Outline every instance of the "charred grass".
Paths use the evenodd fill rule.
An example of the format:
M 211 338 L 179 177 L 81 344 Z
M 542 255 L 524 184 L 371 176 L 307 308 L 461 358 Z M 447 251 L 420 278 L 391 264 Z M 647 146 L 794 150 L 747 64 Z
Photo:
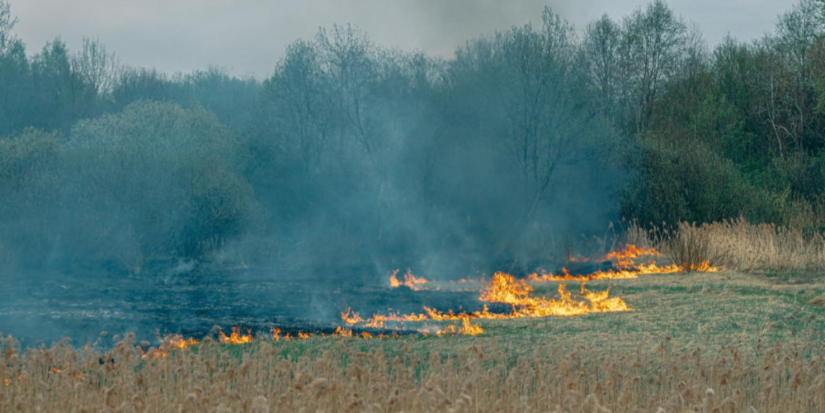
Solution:
M 259 341 L 244 345 L 223 345 L 210 340 L 188 350 L 169 351 L 165 357 L 142 357 L 145 348 L 131 337 L 112 343 L 107 351 L 61 343 L 48 348 L 19 350 L 10 338 L 4 341 L 0 378 L 9 380 L 8 385 L 0 384 L 0 411 L 121 412 L 436 412 L 686 412 L 825 412 L 825 362 L 823 356 L 825 309 L 814 300 L 825 292 L 823 283 L 789 283 L 732 272 L 645 276 L 635 280 L 590 282 L 588 288 L 611 288 L 611 293 L 625 298 L 634 311 L 578 317 L 479 321 L 486 331 L 483 336 L 407 337 L 385 339 L 317 338 L 286 342 Z M 556 283 L 539 284 L 537 293 L 553 295 Z

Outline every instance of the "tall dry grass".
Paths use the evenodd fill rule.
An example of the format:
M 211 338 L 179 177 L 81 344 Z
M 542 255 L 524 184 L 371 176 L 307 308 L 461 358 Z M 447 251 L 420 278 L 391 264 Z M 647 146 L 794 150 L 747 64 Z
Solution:
M 761 271 L 772 271 L 796 273 L 825 273 L 825 239 L 821 233 L 807 234 L 800 230 L 769 224 L 752 224 L 741 218 L 733 220 L 699 225 L 682 222 L 673 227 L 655 227 L 646 230 L 634 223 L 629 225 L 626 232 L 628 242 L 655 247 L 668 256 L 673 262 L 694 269 L 704 261 L 733 270 L 748 272 Z
M 82 413 L 121 412 L 253 412 L 563 412 L 574 413 L 615 412 L 707 412 L 825 412 L 825 362 L 821 356 L 823 349 L 812 345 L 806 348 L 777 346 L 744 349 L 733 345 L 711 352 L 697 348 L 675 352 L 667 339 L 655 348 L 626 355 L 608 356 L 586 349 L 564 354 L 549 345 L 515 359 L 492 340 L 458 346 L 442 356 L 434 350 L 427 354 L 409 350 L 409 342 L 400 339 L 387 348 L 362 351 L 349 339 L 317 339 L 326 346 L 312 354 L 284 355 L 281 344 L 263 340 L 238 348 L 206 341 L 196 349 L 174 351 L 161 358 L 143 359 L 141 347 L 134 344 L 131 335 L 103 354 L 88 346 L 76 350 L 66 343 L 20 352 L 9 338 L 5 338 L 0 377 L 10 379 L 9 385 L 0 384 L 0 412 L 73 412 Z

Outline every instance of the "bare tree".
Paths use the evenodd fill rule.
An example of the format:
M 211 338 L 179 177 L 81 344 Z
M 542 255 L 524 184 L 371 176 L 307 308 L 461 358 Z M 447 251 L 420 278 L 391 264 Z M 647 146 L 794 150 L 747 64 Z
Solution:
M 530 195 L 525 217 L 529 219 L 547 195 L 551 187 L 556 170 L 562 163 L 571 161 L 581 140 L 582 127 L 586 124 L 587 113 L 578 109 L 576 91 L 577 81 L 574 69 L 576 56 L 575 32 L 573 28 L 547 7 L 543 15 L 543 29 L 537 32 L 531 25 L 511 30 L 503 37 L 501 91 L 509 120 L 509 129 L 506 144 L 514 159 Z
M 318 51 L 311 42 L 297 41 L 288 47 L 285 58 L 277 65 L 274 75 L 264 83 L 263 100 L 267 117 L 271 117 L 276 146 L 288 153 L 297 153 L 306 168 L 312 170 L 327 160 L 333 123 L 332 114 L 325 95 L 326 84 L 323 75 L 320 71 Z
M 645 129 L 653 114 L 654 103 L 664 93 L 665 85 L 678 71 L 680 65 L 683 61 L 685 48 L 690 39 L 688 29 L 682 18 L 678 16 L 661 0 L 656 0 L 644 10 L 638 9 L 623 21 L 623 38 L 621 54 L 624 58 L 622 76 L 626 83 L 622 96 L 626 120 L 631 118 L 637 131 Z
M 612 118 L 618 88 L 620 80 L 619 55 L 622 35 L 620 26 L 605 15 L 589 24 L 585 30 L 582 47 L 584 67 L 591 85 L 597 91 L 600 101 L 600 105 L 603 112 Z
M 0 54 L 6 53 L 15 39 L 12 33 L 14 27 L 18 21 L 16 17 L 12 17 L 10 9 L 10 5 L 7 0 L 0 0 Z
M 73 71 L 79 75 L 82 80 L 100 95 L 107 95 L 111 94 L 117 82 L 119 73 L 119 60 L 113 52 L 108 52 L 105 46 L 97 39 L 83 38 L 83 45 L 81 50 L 73 55 L 71 61 Z
M 332 102 L 336 105 L 344 121 L 345 132 L 356 140 L 368 155 L 377 155 L 381 142 L 373 129 L 373 121 L 370 117 L 368 108 L 377 74 L 377 66 L 374 59 L 374 47 L 364 33 L 349 25 L 345 26 L 334 25 L 331 31 L 321 28 L 315 38 L 318 51 L 321 70 L 328 76 Z

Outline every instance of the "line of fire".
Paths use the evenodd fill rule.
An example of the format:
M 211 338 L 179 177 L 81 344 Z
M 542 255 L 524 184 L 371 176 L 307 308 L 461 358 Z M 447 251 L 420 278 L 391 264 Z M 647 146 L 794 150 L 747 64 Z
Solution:
M 301 340 L 316 337 L 346 337 L 362 339 L 385 339 L 412 334 L 427 336 L 467 335 L 472 336 L 483 334 L 484 330 L 477 320 L 499 320 L 547 317 L 568 317 L 599 313 L 631 312 L 634 308 L 622 298 L 611 296 L 609 288 L 599 291 L 590 291 L 586 282 L 596 280 L 629 280 L 643 276 L 684 272 L 715 272 L 719 270 L 707 262 L 691 267 L 675 264 L 659 264 L 663 257 L 658 250 L 629 244 L 598 259 L 576 256 L 567 258 L 571 268 L 564 267 L 556 274 L 544 271 L 538 271 L 519 278 L 504 272 L 496 272 L 489 279 L 485 277 L 445 281 L 417 276 L 409 270 L 401 277 L 398 269 L 388 277 L 387 289 L 404 289 L 414 294 L 430 291 L 462 293 L 476 292 L 483 309 L 469 312 L 423 307 L 420 312 L 404 314 L 390 311 L 363 317 L 358 310 L 349 308 L 341 313 L 341 324 L 330 334 L 303 332 L 286 333 L 276 327 L 257 337 L 277 341 Z M 169 351 L 185 349 L 198 344 L 199 340 L 174 334 L 158 338 L 161 345 L 149 349 L 144 358 L 165 357 Z M 251 329 L 245 332 L 234 326 L 229 334 L 217 329 L 217 341 L 227 344 L 244 344 L 253 342 L 256 338 Z M 550 297 L 536 295 L 536 287 L 553 282 L 556 295 Z M 568 282 L 580 283 L 577 287 L 568 289 Z M 581 269 L 592 269 L 586 273 Z

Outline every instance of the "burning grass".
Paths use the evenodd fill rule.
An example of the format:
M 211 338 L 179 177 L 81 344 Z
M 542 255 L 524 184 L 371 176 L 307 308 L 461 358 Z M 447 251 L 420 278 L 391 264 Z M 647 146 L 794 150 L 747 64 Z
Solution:
M 656 261 L 663 255 L 652 247 L 638 247 L 632 244 L 628 244 L 597 259 L 579 256 L 570 258 L 568 262 L 593 262 L 611 268 L 584 274 L 571 274 L 566 268 L 562 268 L 562 276 L 544 272 L 531 274 L 525 279 L 517 279 L 511 275 L 500 272 L 494 274 L 490 280 L 463 280 L 446 284 L 413 275 L 408 269 L 403 282 L 397 278 L 398 271 L 393 272 L 388 282 L 391 288 L 407 287 L 412 291 L 453 289 L 459 284 L 462 291 L 466 291 L 468 284 L 480 286 L 479 300 L 483 302 L 510 306 L 509 313 L 491 312 L 486 305 L 479 311 L 455 313 L 450 311 L 445 313 L 436 309 L 424 307 L 424 312 L 407 314 L 377 314 L 365 319 L 358 313 L 348 309 L 340 315 L 346 325 L 361 325 L 372 328 L 379 328 L 431 321 L 460 320 L 465 324 L 470 319 L 503 319 L 576 316 L 594 313 L 633 311 L 621 297 L 609 297 L 609 289 L 599 292 L 592 292 L 585 288 L 585 282 L 595 280 L 621 280 L 634 279 L 643 274 L 666 274 L 688 271 L 717 272 L 718 268 L 712 266 L 706 260 L 691 266 L 673 264 L 660 266 Z M 556 299 L 533 294 L 535 288 L 529 284 L 553 281 L 582 281 L 579 294 L 576 298 L 563 283 L 558 285 Z
M 196 412 L 367 411 L 381 412 L 422 411 L 486 412 L 527 411 L 562 412 L 625 411 L 662 412 L 753 412 L 818 412 L 825 406 L 824 334 L 825 309 L 810 303 L 825 292 L 825 284 L 783 284 L 728 271 L 690 275 L 672 274 L 617 281 L 599 280 L 589 283 L 603 289 L 608 285 L 635 306 L 633 312 L 565 317 L 473 320 L 486 331 L 483 335 L 411 336 L 364 339 L 344 327 L 331 336 L 289 337 L 272 333 L 244 345 L 221 342 L 221 334 L 194 343 L 177 338 L 164 343 L 165 357 L 143 357 L 153 350 L 130 335 L 107 346 L 72 347 L 68 342 L 22 351 L 8 337 L 2 342 L 0 370 L 0 411 L 151 412 L 176 411 Z M 523 288 L 515 297 L 547 294 L 559 285 L 543 283 Z M 466 326 L 464 320 L 449 326 L 457 330 Z
M 639 231 L 640 247 L 630 245 L 597 259 L 575 257 L 569 261 L 608 263 L 611 268 L 587 274 L 534 275 L 522 280 L 500 272 L 488 280 L 464 280 L 447 284 L 406 273 L 403 282 L 393 273 L 390 287 L 411 289 L 477 288 L 479 300 L 498 307 L 498 311 L 444 312 L 425 307 L 421 314 L 378 314 L 366 320 L 350 309 L 341 315 L 345 326 L 416 328 L 420 335 L 379 335 L 340 326 L 331 335 L 285 334 L 276 329 L 261 337 L 237 328 L 200 340 L 173 335 L 160 339 L 157 348 L 128 335 L 105 351 L 95 344 L 75 349 L 67 342 L 22 352 L 10 337 L 2 341 L 4 363 L 0 364 L 0 411 L 142 412 L 147 411 L 215 412 L 342 411 L 394 412 L 407 411 L 493 412 L 509 411 L 586 412 L 632 411 L 669 412 L 748 412 L 825 411 L 825 333 L 824 284 L 781 284 L 718 269 L 710 265 L 731 265 L 709 245 L 752 227 L 742 222 L 705 226 L 685 226 L 665 236 Z M 791 236 L 793 232 L 755 226 L 763 238 Z M 583 281 L 576 294 L 557 281 Z M 687 277 L 677 273 L 687 270 L 704 271 Z M 658 264 L 657 259 L 674 258 L 674 264 Z M 601 290 L 589 291 L 584 282 Z
M 665 253 L 663 254 L 685 269 L 703 269 L 709 263 L 737 271 L 796 274 L 820 274 L 825 272 L 825 239 L 821 233 L 806 233 L 800 230 L 778 226 L 773 224 L 752 224 L 741 218 L 734 220 L 699 225 L 683 222 L 673 227 L 656 227 L 646 230 L 633 223 L 628 230 L 628 241 L 647 246 L 654 246 Z
M 383 328 L 394 325 L 432 321 L 461 321 L 466 327 L 471 319 L 502 319 L 573 316 L 578 316 L 593 313 L 628 311 L 633 311 L 621 298 L 609 297 L 609 289 L 596 293 L 587 290 L 583 282 L 581 286 L 580 298 L 574 298 L 564 284 L 558 285 L 558 298 L 537 297 L 531 294 L 535 290 L 525 279 L 517 279 L 511 275 L 498 272 L 481 290 L 479 300 L 483 302 L 509 305 L 512 309 L 507 313 L 490 312 L 486 305 L 480 311 L 455 313 L 451 310 L 445 313 L 432 308 L 424 307 L 425 313 L 376 315 L 366 319 L 349 309 L 341 314 L 342 321 L 348 325 L 362 325 L 372 328 Z M 480 327 L 476 326 L 470 330 L 465 328 L 458 331 L 484 332 Z M 426 334 L 427 330 L 422 328 L 421 332 Z

